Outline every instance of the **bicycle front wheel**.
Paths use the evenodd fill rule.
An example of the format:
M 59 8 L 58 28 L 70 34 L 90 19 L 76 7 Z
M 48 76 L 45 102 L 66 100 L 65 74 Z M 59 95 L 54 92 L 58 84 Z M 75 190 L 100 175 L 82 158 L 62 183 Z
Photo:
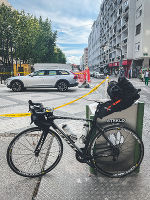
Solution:
M 115 126 L 108 127 L 105 129 L 104 134 L 98 133 L 97 134 L 93 139 L 90 148 L 91 153 L 92 157 L 92 162 L 96 169 L 101 173 L 107 176 L 116 178 L 125 176 L 131 173 L 137 169 L 141 163 L 144 155 L 144 146 L 142 141 L 137 135 L 134 131 L 126 127 L 114 125 Z
M 43 131 L 39 128 L 38 127 L 34 127 L 26 130 L 17 135 L 11 142 L 7 150 L 7 160 L 8 164 L 13 171 L 19 175 L 26 177 L 38 177 L 43 175 L 49 172 L 50 171 L 57 165 L 61 158 L 63 153 L 63 145 L 61 140 L 59 136 L 54 131 L 50 130 L 42 147 L 38 156 L 34 152 L 37 145 L 41 136 Z

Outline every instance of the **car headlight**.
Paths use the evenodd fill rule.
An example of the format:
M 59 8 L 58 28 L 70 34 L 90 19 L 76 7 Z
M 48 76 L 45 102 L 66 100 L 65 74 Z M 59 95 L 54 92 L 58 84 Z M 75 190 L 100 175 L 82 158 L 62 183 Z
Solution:
M 4 82 L 5 85 L 7 85 L 11 82 L 11 78 L 7 78 Z

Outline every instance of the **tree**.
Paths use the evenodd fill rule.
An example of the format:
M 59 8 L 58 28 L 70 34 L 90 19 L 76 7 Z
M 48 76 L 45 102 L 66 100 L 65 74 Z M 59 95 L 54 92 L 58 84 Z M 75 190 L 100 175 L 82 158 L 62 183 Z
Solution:
M 53 33 L 51 26 L 51 22 L 48 18 L 44 21 L 41 16 L 39 19 L 29 14 L 27 14 L 23 11 L 19 12 L 15 10 L 11 10 L 11 8 L 6 6 L 3 3 L 0 7 L 0 25 L 1 23 L 0 30 L 0 55 L 4 63 L 8 65 L 12 64 L 14 59 L 17 61 L 20 60 L 20 62 L 27 63 L 44 62 L 48 63 L 55 62 L 62 63 L 66 63 L 65 55 L 56 45 L 57 33 L 55 30 Z

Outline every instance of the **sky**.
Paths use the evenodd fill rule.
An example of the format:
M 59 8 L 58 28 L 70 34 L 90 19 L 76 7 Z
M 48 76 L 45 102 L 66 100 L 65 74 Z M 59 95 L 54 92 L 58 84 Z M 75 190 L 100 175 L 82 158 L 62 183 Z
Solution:
M 80 59 L 84 52 L 84 48 L 88 46 L 88 37 L 91 31 L 92 24 L 97 17 L 99 12 L 100 6 L 102 0 L 8 0 L 9 3 L 16 9 L 20 11 L 23 10 L 27 13 L 32 14 L 38 18 L 42 16 L 43 20 L 47 18 L 52 21 L 52 27 L 53 31 L 57 30 L 58 34 L 57 42 L 57 46 L 65 53 L 67 59 L 67 63 L 80 64 Z

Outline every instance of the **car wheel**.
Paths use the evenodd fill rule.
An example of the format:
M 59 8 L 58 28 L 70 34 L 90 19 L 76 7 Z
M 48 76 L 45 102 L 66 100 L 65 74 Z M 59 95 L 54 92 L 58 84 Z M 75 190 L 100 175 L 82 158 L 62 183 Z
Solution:
M 63 92 L 68 91 L 68 83 L 64 81 L 60 81 L 59 83 L 58 81 L 57 87 L 58 91 Z
M 11 86 L 13 92 L 21 92 L 23 90 L 23 86 L 22 83 L 21 83 L 18 81 L 14 81 Z

